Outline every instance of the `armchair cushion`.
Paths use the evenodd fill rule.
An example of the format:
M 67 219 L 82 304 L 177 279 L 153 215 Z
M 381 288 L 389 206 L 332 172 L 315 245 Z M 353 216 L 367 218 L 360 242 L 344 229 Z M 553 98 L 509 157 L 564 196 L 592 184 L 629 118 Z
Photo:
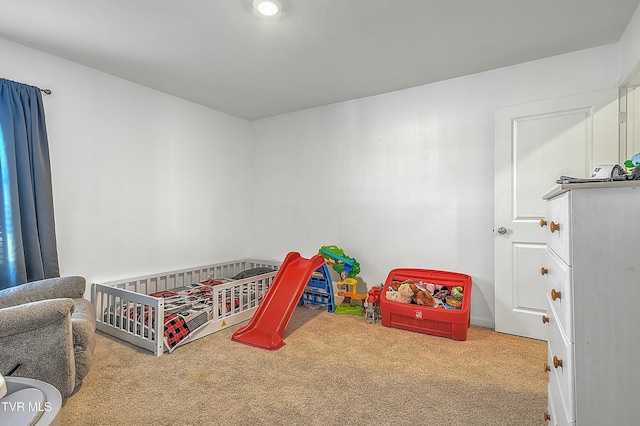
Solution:
M 6 372 L 17 364 L 21 365 L 13 375 L 41 380 L 51 384 L 60 390 L 64 400 L 78 390 L 91 365 L 95 344 L 94 336 L 96 325 L 92 304 L 83 297 L 86 283 L 84 277 L 61 277 L 32 282 L 0 292 L 0 371 Z
M 41 300 L 60 298 L 69 298 L 74 299 L 79 298 L 83 298 L 86 285 L 86 281 L 83 277 L 75 276 L 52 278 L 26 283 L 19 286 L 0 291 L 0 309 L 3 308 Z
M 0 322 L 2 326 L 0 329 L 0 338 L 27 333 L 35 329 L 41 328 L 49 324 L 66 320 L 72 314 L 74 307 L 74 302 L 70 299 L 66 298 L 64 299 L 52 299 L 34 302 L 29 304 L 8 307 L 0 310 Z
M 73 354 L 73 345 L 71 315 L 74 305 L 72 299 L 51 299 L 0 309 L 0 322 L 4 325 L 0 337 L 0 367 L 4 373 L 17 364 L 21 365 L 13 375 L 43 380 L 59 389 L 62 395 L 68 396 L 73 392 L 75 385 L 75 362 Z
M 76 375 L 75 382 L 77 389 L 81 384 L 83 379 L 87 374 L 91 366 L 96 343 L 94 336 L 96 325 L 93 306 L 87 299 L 81 298 L 77 299 L 73 299 L 75 304 L 75 309 L 71 317 L 72 323 L 73 342 L 76 367 Z

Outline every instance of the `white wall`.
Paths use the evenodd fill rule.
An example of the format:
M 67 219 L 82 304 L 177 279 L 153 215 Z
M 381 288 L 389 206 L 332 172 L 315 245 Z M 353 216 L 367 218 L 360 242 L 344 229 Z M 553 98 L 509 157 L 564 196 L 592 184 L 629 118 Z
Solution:
M 83 66 L 4 40 L 0 39 L 1 77 L 53 90 L 53 95 L 44 97 L 50 147 L 59 257 L 61 275 L 78 274 L 93 282 L 195 266 L 249 255 L 249 202 L 251 177 L 249 173 L 250 142 L 251 134 L 248 122 L 114 77 Z
M 617 45 L 606 46 L 378 96 L 280 116 L 250 123 L 113 77 L 91 69 L 0 39 L 0 76 L 54 90 L 45 100 L 51 151 L 61 274 L 82 274 L 92 282 L 189 266 L 247 255 L 281 258 L 289 251 L 298 251 L 309 257 L 322 245 L 336 244 L 362 263 L 362 276 L 369 286 L 383 282 L 391 268 L 414 267 L 454 270 L 473 276 L 472 321 L 478 325 L 493 326 L 493 164 L 494 110 L 499 107 L 614 87 L 621 76 Z
M 467 273 L 473 277 L 472 322 L 479 325 L 494 326 L 493 183 L 494 111 L 498 107 L 616 87 L 618 76 L 617 44 L 597 48 L 387 94 L 294 113 L 253 122 L 256 181 L 254 187 L 252 255 L 282 257 L 287 251 L 299 251 L 306 256 L 314 255 L 321 245 L 336 245 L 360 262 L 364 281 L 370 286 L 382 283 L 391 269 L 401 267 L 431 268 Z
M 636 68 L 640 62 L 640 6 L 634 14 L 618 43 L 619 51 L 619 86 L 623 85 L 627 79 L 634 71 L 638 71 Z

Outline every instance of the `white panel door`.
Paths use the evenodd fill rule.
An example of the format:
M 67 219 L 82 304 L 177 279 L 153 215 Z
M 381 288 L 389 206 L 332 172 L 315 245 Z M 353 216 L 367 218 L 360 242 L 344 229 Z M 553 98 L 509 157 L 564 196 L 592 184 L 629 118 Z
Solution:
M 545 264 L 544 232 L 549 230 L 540 226 L 545 206 L 541 197 L 554 188 L 559 176 L 589 177 L 595 165 L 603 163 L 617 163 L 619 156 L 618 127 L 618 91 L 612 90 L 507 107 L 495 111 L 495 195 L 494 199 L 495 271 L 495 331 L 544 340 L 547 332 L 540 318 L 546 311 L 543 275 L 540 270 Z

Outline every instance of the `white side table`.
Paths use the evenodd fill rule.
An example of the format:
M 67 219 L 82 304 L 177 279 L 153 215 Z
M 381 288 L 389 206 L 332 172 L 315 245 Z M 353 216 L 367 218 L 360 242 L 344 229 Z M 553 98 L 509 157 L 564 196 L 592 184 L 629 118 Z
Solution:
M 5 377 L 7 388 L 7 393 L 4 398 L 0 399 L 0 426 L 43 426 L 47 425 L 60 426 L 60 411 L 62 404 L 62 398 L 60 393 L 54 386 L 38 380 L 18 377 Z

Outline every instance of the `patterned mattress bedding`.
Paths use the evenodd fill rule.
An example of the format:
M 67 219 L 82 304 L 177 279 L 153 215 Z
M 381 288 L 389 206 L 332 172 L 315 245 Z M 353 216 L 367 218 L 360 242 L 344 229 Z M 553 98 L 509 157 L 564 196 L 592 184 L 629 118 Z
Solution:
M 149 294 L 150 296 L 165 299 L 164 325 L 164 342 L 167 348 L 170 352 L 184 339 L 192 332 L 212 318 L 212 296 L 211 285 L 191 284 L 172 290 L 166 290 L 156 293 Z M 144 323 L 148 325 L 148 312 L 145 313 Z M 154 315 L 152 315 L 152 328 L 155 326 L 154 322 Z M 226 308 L 229 309 L 230 299 Z M 217 284 L 221 284 L 224 281 L 218 281 Z
M 164 298 L 165 303 L 164 310 L 164 344 L 168 351 L 172 352 L 179 344 L 193 332 L 213 318 L 214 314 L 213 308 L 212 291 L 213 286 L 235 281 L 241 277 L 234 277 L 233 279 L 225 278 L 210 279 L 199 283 L 190 284 L 170 290 L 165 290 L 148 295 L 157 298 Z M 265 291 L 259 285 L 256 291 L 249 295 L 247 289 L 243 289 L 242 295 L 229 289 L 219 296 L 217 313 L 219 317 L 225 312 L 232 312 L 239 309 L 241 303 L 246 303 L 250 299 L 256 299 L 261 300 L 264 296 Z M 145 336 L 148 330 L 154 330 L 156 316 L 152 309 L 151 315 L 147 306 L 144 307 L 144 314 L 142 307 L 133 303 L 128 303 L 127 305 L 121 306 L 116 316 L 116 323 L 118 317 L 131 319 L 130 328 L 137 324 L 145 324 Z M 110 313 L 104 312 L 105 317 Z

